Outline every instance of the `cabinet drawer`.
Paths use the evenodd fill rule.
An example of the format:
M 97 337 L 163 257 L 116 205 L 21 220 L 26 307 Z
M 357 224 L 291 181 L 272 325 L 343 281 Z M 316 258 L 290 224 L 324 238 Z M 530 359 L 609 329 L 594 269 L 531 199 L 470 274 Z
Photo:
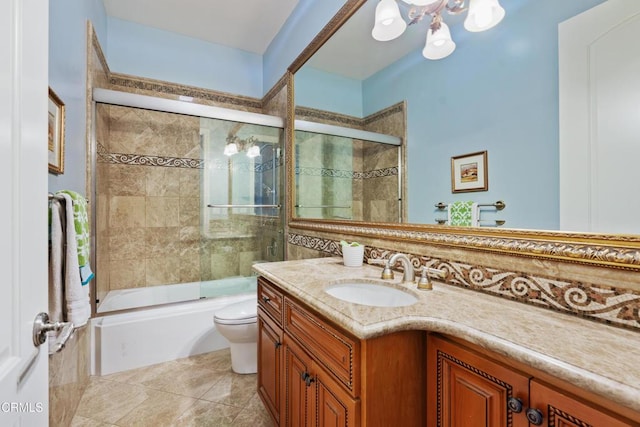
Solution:
M 263 278 L 259 276 L 258 281 L 258 304 L 276 321 L 278 326 L 282 327 L 282 318 L 283 294 L 280 290 Z
M 359 391 L 354 383 L 354 372 L 358 369 L 354 365 L 360 358 L 360 346 L 359 341 L 350 337 L 328 324 L 321 318 L 313 314 L 301 305 L 285 296 L 284 329 L 302 345 L 317 361 L 355 396 Z

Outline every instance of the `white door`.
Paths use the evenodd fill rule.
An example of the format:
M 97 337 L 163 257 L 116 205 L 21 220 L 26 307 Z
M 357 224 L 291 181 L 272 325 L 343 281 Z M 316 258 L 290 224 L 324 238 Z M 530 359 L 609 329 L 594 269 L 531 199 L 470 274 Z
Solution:
M 634 234 L 640 234 L 640 198 L 638 194 L 638 163 L 640 159 L 640 0 L 609 0 L 559 25 L 560 149 L 560 230 L 566 230 Z
M 48 422 L 48 366 L 47 345 L 35 347 L 32 337 L 33 320 L 40 311 L 47 311 L 47 159 L 48 0 L 1 0 L 0 5 L 0 114 L 0 259 L 0 426 L 46 426 Z

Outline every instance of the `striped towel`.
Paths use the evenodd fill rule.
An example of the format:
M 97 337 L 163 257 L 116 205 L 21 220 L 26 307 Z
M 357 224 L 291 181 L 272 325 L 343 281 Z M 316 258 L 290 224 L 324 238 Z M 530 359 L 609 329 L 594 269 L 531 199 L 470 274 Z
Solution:
M 86 285 L 93 279 L 94 275 L 90 266 L 90 228 L 87 211 L 87 201 L 83 196 L 76 192 L 69 190 L 61 190 L 55 194 L 66 194 L 71 198 L 74 212 L 74 225 L 76 233 L 78 260 L 82 285 Z

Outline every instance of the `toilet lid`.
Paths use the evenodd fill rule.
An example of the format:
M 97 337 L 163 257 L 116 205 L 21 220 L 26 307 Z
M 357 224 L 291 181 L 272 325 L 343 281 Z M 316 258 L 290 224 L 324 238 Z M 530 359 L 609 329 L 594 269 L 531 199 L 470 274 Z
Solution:
M 229 305 L 217 311 L 214 316 L 214 321 L 223 324 L 243 324 L 257 322 L 257 297 Z

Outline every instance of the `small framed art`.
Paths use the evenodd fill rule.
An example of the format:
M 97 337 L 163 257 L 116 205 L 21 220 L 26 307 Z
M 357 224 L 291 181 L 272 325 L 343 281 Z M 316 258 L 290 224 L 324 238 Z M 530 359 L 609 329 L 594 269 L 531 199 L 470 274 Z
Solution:
M 49 90 L 48 113 L 48 169 L 50 173 L 57 174 L 63 174 L 64 170 L 64 136 L 65 114 L 65 105 L 50 87 Z
M 451 175 L 452 193 L 456 193 L 482 191 L 488 191 L 488 185 L 487 150 L 473 153 L 457 156 L 451 158 Z

